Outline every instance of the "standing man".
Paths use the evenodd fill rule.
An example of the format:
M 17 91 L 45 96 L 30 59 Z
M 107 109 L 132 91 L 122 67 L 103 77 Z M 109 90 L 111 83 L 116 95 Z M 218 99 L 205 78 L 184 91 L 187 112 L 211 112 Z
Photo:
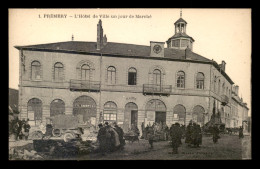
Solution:
M 239 129 L 239 139 L 243 138 L 244 137 L 243 132 L 243 128 L 242 125 Z
M 123 129 L 122 128 L 118 126 L 116 122 L 114 122 L 114 128 L 117 133 L 118 133 L 119 137 L 120 144 L 119 148 L 122 149 L 123 149 L 125 145 L 124 134 Z
M 101 123 L 97 126 L 99 126 L 99 130 L 98 132 L 97 139 L 99 143 L 99 149 L 103 156 L 104 155 L 108 152 L 107 147 L 107 136 L 106 129 Z
M 173 124 L 170 130 L 170 132 L 172 143 L 172 152 L 170 153 L 174 154 L 178 154 L 178 147 L 180 146 L 181 142 L 182 133 L 180 127 L 179 123 L 175 123 L 177 124 Z
M 215 124 L 213 127 L 213 142 L 216 144 L 217 143 L 219 138 L 220 138 L 219 134 L 219 130 L 217 125 Z
M 31 128 L 28 122 L 29 120 L 28 118 L 27 121 L 25 121 L 22 127 L 24 139 L 27 140 L 28 140 L 29 132 L 30 128 Z
M 155 133 L 153 132 L 155 132 L 153 128 L 154 127 L 149 126 L 147 130 L 147 136 L 149 143 L 151 147 L 150 146 L 151 150 L 153 147 L 154 135 Z
M 193 141 L 192 140 L 193 126 L 192 120 L 191 120 L 188 125 L 186 131 L 186 136 L 185 143 L 189 144 L 188 145 L 188 147 L 190 147 Z

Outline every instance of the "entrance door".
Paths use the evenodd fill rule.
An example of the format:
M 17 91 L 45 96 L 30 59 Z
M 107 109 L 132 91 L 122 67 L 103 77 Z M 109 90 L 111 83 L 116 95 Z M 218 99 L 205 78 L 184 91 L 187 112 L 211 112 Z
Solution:
M 136 127 L 137 125 L 137 110 L 131 110 L 131 126 L 133 123 Z
M 155 112 L 156 116 L 155 117 L 155 122 L 160 123 L 160 122 L 165 123 L 166 121 L 166 112 Z

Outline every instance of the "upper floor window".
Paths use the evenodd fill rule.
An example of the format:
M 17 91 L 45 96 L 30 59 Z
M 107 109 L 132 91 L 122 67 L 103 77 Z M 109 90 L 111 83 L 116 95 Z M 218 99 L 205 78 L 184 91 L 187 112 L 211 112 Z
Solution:
M 90 66 L 86 64 L 85 64 L 81 66 L 81 80 L 90 80 Z
M 213 81 L 214 85 L 214 92 L 216 92 L 216 76 L 215 76 Z
M 225 94 L 225 83 L 223 83 L 222 88 L 222 94 Z
M 204 74 L 200 72 L 199 72 L 196 77 L 196 85 L 197 89 L 204 89 Z
M 33 61 L 31 65 L 31 71 L 32 69 L 31 76 L 32 81 L 33 80 L 37 80 L 41 79 L 41 66 L 40 62 L 36 61 Z
M 159 69 L 155 69 L 153 72 L 153 81 L 154 83 L 152 84 L 161 85 L 161 71 Z
M 185 86 L 185 73 L 183 71 L 179 71 L 177 74 L 177 87 L 180 88 L 184 88 Z
M 217 90 L 218 94 L 220 94 L 220 84 L 221 86 L 220 81 L 219 79 L 218 84 L 218 92 Z
M 130 68 L 128 71 L 128 85 L 136 85 L 136 82 L 137 72 L 135 68 Z
M 108 84 L 115 84 L 116 82 L 116 71 L 115 67 L 111 66 L 107 68 L 107 80 Z
M 54 80 L 61 81 L 63 80 L 63 64 L 61 63 L 56 63 L 54 66 Z

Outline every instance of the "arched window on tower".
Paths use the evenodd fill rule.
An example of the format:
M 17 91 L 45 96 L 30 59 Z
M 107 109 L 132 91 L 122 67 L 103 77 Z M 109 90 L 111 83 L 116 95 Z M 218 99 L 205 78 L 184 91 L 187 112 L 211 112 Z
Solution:
M 204 89 L 204 74 L 200 72 L 198 74 L 197 72 L 196 81 L 196 88 L 199 89 Z

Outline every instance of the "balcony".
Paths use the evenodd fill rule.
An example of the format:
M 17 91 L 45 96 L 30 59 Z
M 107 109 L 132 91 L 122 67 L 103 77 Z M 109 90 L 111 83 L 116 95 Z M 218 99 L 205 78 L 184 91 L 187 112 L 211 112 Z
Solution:
M 221 95 L 221 104 L 224 106 L 228 104 L 229 102 L 229 98 L 225 95 Z
M 172 91 L 172 86 L 170 85 L 164 85 L 148 84 L 144 84 L 143 87 L 143 94 L 146 95 L 164 95 L 169 96 Z
M 70 80 L 70 90 L 73 91 L 87 91 L 100 92 L 100 82 L 98 81 L 94 81 L 78 80 Z

